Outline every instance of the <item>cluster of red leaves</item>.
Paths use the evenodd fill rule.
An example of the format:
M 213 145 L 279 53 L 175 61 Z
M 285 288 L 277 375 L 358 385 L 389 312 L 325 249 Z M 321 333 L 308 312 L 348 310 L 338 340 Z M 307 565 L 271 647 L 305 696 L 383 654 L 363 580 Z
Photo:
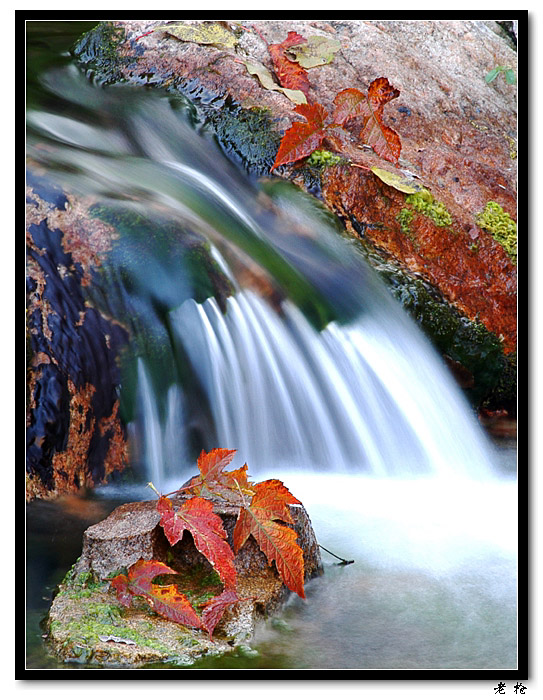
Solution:
M 350 88 L 340 91 L 334 99 L 334 109 L 331 120 L 327 121 L 328 113 L 320 103 L 309 103 L 309 81 L 307 71 L 296 62 L 288 51 L 290 47 L 307 42 L 305 38 L 295 32 L 289 32 L 287 38 L 280 44 L 270 44 L 268 48 L 273 64 L 275 73 L 282 87 L 301 90 L 306 96 L 308 103 L 296 106 L 295 111 L 306 119 L 306 122 L 294 122 L 284 135 L 272 169 L 282 165 L 294 162 L 308 156 L 325 142 L 333 150 L 341 151 L 342 146 L 349 138 L 346 130 L 371 147 L 381 157 L 393 163 L 397 163 L 401 150 L 400 136 L 383 122 L 383 108 L 390 101 L 399 96 L 400 92 L 390 84 L 387 78 L 378 78 L 370 84 L 367 95 L 355 88 Z
M 384 105 L 401 94 L 389 82 L 387 78 L 380 77 L 370 84 L 367 95 L 354 88 L 348 88 L 338 93 L 334 100 L 334 110 L 331 120 L 327 120 L 328 112 L 318 103 L 296 106 L 295 111 L 306 119 L 306 122 L 294 122 L 284 135 L 272 169 L 308 156 L 325 142 L 334 150 L 341 151 L 341 146 L 349 138 L 346 132 L 346 128 L 362 142 L 371 146 L 379 156 L 393 163 L 397 163 L 401 150 L 401 143 L 399 135 L 384 123 L 382 117 Z
M 161 516 L 160 523 L 171 546 L 181 540 L 186 529 L 191 533 L 196 547 L 207 559 L 217 572 L 224 586 L 222 593 L 204 604 L 200 617 L 185 595 L 173 584 L 162 586 L 152 582 L 159 575 L 177 573 L 160 561 L 139 561 L 129 568 L 127 574 L 119 574 L 111 582 L 121 603 L 130 607 L 134 596 L 143 596 L 155 612 L 173 621 L 206 630 L 211 636 L 226 607 L 239 601 L 234 557 L 252 534 L 270 564 L 275 563 L 278 572 L 286 586 L 304 598 L 304 570 L 303 553 L 296 541 L 296 532 L 283 523 L 294 524 L 288 505 L 300 503 L 279 480 L 273 479 L 254 484 L 247 479 L 247 465 L 233 471 L 224 471 L 235 455 L 235 450 L 215 449 L 208 453 L 203 451 L 198 459 L 199 474 L 177 492 L 190 496 L 177 509 L 168 497 L 160 496 L 156 507 Z M 240 508 L 233 535 L 233 549 L 229 546 L 221 518 L 213 512 L 213 505 L 209 498 L 219 498 Z

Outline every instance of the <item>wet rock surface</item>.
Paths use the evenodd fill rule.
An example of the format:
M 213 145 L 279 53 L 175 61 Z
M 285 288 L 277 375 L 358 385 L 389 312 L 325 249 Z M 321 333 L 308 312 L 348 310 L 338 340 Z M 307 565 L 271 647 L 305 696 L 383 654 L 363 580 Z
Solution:
M 222 654 L 236 650 L 247 653 L 257 622 L 278 612 L 290 593 L 281 580 L 274 566 L 271 567 L 251 536 L 234 560 L 238 580 L 238 595 L 242 600 L 226 610 L 211 639 L 206 633 L 161 618 L 145 605 L 126 608 L 121 605 L 108 581 L 113 574 L 143 558 L 165 561 L 183 577 L 183 582 L 196 590 L 213 575 L 213 568 L 195 547 L 191 535 L 187 534 L 171 549 L 160 526 L 155 501 L 123 504 L 103 520 L 85 531 L 82 554 L 61 585 L 50 610 L 47 624 L 49 648 L 62 660 L 107 666 L 139 666 L 156 662 L 171 662 L 186 666 L 202 656 Z M 306 582 L 322 573 L 319 549 L 309 518 L 303 506 L 289 506 L 295 522 L 293 528 L 298 534 L 298 543 L 303 551 Z M 220 501 L 214 501 L 214 511 L 221 517 L 231 545 L 238 508 Z
M 330 112 L 337 91 L 351 86 L 365 91 L 372 80 L 383 75 L 401 92 L 384 110 L 384 121 L 400 135 L 402 146 L 399 167 L 427 189 L 443 216 L 437 219 L 432 210 L 417 203 L 365 170 L 339 164 L 316 170 L 301 165 L 283 166 L 276 173 L 319 195 L 328 207 L 341 218 L 347 230 L 407 273 L 431 286 L 448 306 L 467 321 L 482 324 L 503 348 L 502 371 L 509 372 L 509 356 L 516 349 L 516 266 L 491 232 L 476 223 L 490 201 L 516 221 L 516 86 L 507 83 L 502 75 L 487 84 L 484 77 L 496 64 L 516 68 L 515 41 L 519 26 L 503 27 L 491 20 L 289 21 L 269 20 L 228 25 L 236 45 L 232 47 L 205 45 L 180 40 L 163 31 L 151 31 L 167 22 L 133 20 L 115 23 L 114 65 L 108 70 L 104 49 L 88 51 L 92 31 L 76 51 L 89 70 L 98 70 L 105 81 L 122 79 L 136 85 L 150 85 L 181 92 L 199 104 L 224 150 L 253 174 L 268 175 L 283 131 L 300 118 L 294 111 L 295 105 L 279 92 L 264 89 L 242 64 L 248 57 L 272 68 L 267 44 L 282 42 L 289 31 L 337 39 L 342 47 L 330 64 L 309 69 L 310 100 L 319 102 Z M 371 152 L 349 143 L 345 154 L 352 163 L 395 169 Z M 472 372 L 474 360 L 465 364 L 452 348 L 438 348 L 462 366 L 459 373 Z M 478 393 L 494 407 L 500 402 L 486 386 Z M 514 388 L 509 387 L 506 403 L 514 407 Z
M 119 414 L 119 402 L 116 390 L 120 380 L 116 358 L 127 338 L 126 329 L 89 304 L 85 290 L 91 283 L 93 271 L 99 264 L 100 257 L 111 248 L 115 234 L 113 229 L 96 220 L 91 221 L 84 201 L 71 197 L 38 173 L 30 172 L 27 183 L 27 499 L 53 497 L 99 483 L 114 471 L 123 469 L 127 458 L 126 436 Z

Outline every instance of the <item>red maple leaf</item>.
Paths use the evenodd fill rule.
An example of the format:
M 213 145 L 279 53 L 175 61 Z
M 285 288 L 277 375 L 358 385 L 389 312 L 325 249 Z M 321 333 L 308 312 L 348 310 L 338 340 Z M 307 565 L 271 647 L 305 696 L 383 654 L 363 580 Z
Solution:
M 332 121 L 344 126 L 353 119 L 361 118 L 362 124 L 359 137 L 367 142 L 379 156 L 396 164 L 401 151 L 401 141 L 399 135 L 392 129 L 383 123 L 383 109 L 385 104 L 399 96 L 400 92 L 390 84 L 387 78 L 382 77 L 376 79 L 370 84 L 367 95 L 354 88 L 349 88 L 338 93 L 334 100 L 335 108 Z
M 307 98 L 308 97 L 309 87 L 309 82 L 307 71 L 297 63 L 289 59 L 286 50 L 292 46 L 307 42 L 307 39 L 295 32 L 291 31 L 283 42 L 279 44 L 271 44 L 267 46 L 271 57 L 275 73 L 281 86 L 288 89 L 301 90 Z
M 254 537 L 260 548 L 265 554 L 270 565 L 275 561 L 277 569 L 285 585 L 301 597 L 305 597 L 304 588 L 304 568 L 303 553 L 296 541 L 297 535 L 295 531 L 277 521 L 294 523 L 287 504 L 301 504 L 278 479 L 272 479 L 253 485 L 255 492 L 251 502 L 242 508 L 235 526 L 233 539 L 234 550 L 237 554 L 250 535 Z
M 236 591 L 229 589 L 225 589 L 220 595 L 203 604 L 202 623 L 204 628 L 208 631 L 210 639 L 217 624 L 221 618 L 226 608 L 230 605 L 239 601 L 239 599 Z
M 181 540 L 185 529 L 191 533 L 196 547 L 207 559 L 218 573 L 226 588 L 235 589 L 237 578 L 233 560 L 234 555 L 227 541 L 227 534 L 223 526 L 221 518 L 213 512 L 213 506 L 211 502 L 201 497 L 195 497 L 183 502 L 176 511 L 170 498 L 161 496 L 157 504 L 157 509 L 161 516 L 160 524 L 163 528 L 167 538 L 172 546 Z
M 326 135 L 326 129 L 325 120 L 328 114 L 322 105 L 317 103 L 312 105 L 304 104 L 296 106 L 295 111 L 305 117 L 308 122 L 294 122 L 283 136 L 272 170 L 281 165 L 296 161 L 309 155 L 320 146 Z
M 154 584 L 153 579 L 160 575 L 178 573 L 160 561 L 153 560 L 147 561 L 141 559 L 128 569 L 128 575 L 120 574 L 111 580 L 111 584 L 116 591 L 119 601 L 128 608 L 134 596 L 143 596 L 156 613 L 168 619 L 181 624 L 202 628 L 202 621 L 191 605 L 187 597 L 178 590 L 175 584 L 163 585 Z

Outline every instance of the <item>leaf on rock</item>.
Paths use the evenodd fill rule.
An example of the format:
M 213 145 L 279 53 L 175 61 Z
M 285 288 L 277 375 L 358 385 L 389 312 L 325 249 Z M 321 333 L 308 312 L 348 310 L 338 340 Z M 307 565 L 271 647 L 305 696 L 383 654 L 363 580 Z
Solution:
M 202 606 L 204 609 L 202 613 L 202 623 L 211 638 L 215 628 L 227 607 L 239 601 L 236 591 L 229 589 L 225 589 L 220 595 L 207 602 Z
M 309 155 L 320 146 L 326 135 L 326 126 L 324 122 L 327 116 L 327 112 L 319 103 L 309 105 L 298 105 L 294 110 L 307 119 L 307 123 L 295 121 L 283 136 L 272 170 L 281 165 L 296 161 Z
M 243 502 L 243 494 L 252 495 L 250 484 L 247 479 L 247 465 L 229 472 L 223 470 L 232 460 L 237 450 L 230 450 L 217 448 L 208 453 L 202 450 L 197 463 L 201 475 L 193 478 L 189 483 L 188 488 L 192 494 L 206 498 L 210 496 L 218 496 L 235 504 Z
M 296 531 L 276 521 L 294 523 L 288 504 L 301 504 L 278 479 L 272 479 L 254 485 L 255 493 L 250 503 L 242 508 L 234 529 L 234 550 L 237 554 L 251 534 L 265 554 L 270 565 L 275 561 L 278 572 L 286 586 L 301 597 L 305 597 L 304 588 L 304 568 L 303 553 L 296 541 L 297 537 Z
M 406 177 L 399 174 L 376 167 L 372 167 L 371 171 L 385 183 L 402 192 L 409 194 L 420 192 L 424 189 L 421 185 Z
M 195 546 L 207 559 L 218 573 L 226 588 L 235 588 L 237 579 L 234 563 L 234 555 L 227 541 L 227 534 L 223 526 L 221 518 L 213 512 L 213 506 L 211 502 L 203 498 L 195 497 L 183 502 L 177 510 L 173 506 L 172 501 L 166 497 L 162 496 L 157 503 L 157 509 L 161 516 L 160 524 L 163 528 L 168 540 L 172 546 L 181 540 L 185 530 L 189 531 L 193 537 Z
M 179 592 L 175 583 L 163 586 L 152 583 L 153 579 L 160 575 L 169 574 L 176 574 L 177 572 L 161 562 L 153 560 L 147 561 L 141 559 L 128 569 L 128 575 L 121 574 L 112 579 L 111 584 L 117 591 L 117 597 L 124 606 L 130 606 L 133 596 L 143 596 L 156 613 L 168 619 L 181 624 L 201 628 L 202 621 L 193 608 L 185 595 Z
M 485 75 L 485 82 L 489 83 L 491 82 L 498 76 L 500 72 L 500 68 L 496 67 L 490 71 Z
M 335 107 L 333 118 L 334 122 L 344 125 L 351 120 L 360 117 L 363 121 L 360 137 L 368 143 L 379 156 L 396 164 L 401 151 L 401 139 L 395 131 L 383 123 L 383 109 L 385 104 L 399 96 L 400 92 L 390 84 L 387 78 L 378 78 L 370 84 L 367 96 L 355 88 L 349 88 L 338 93 L 334 99 Z
M 270 44 L 268 48 L 276 75 L 281 85 L 285 88 L 302 91 L 306 97 L 308 97 L 309 87 L 309 79 L 306 71 L 302 66 L 288 59 L 287 51 L 290 47 L 299 45 L 307 41 L 304 37 L 294 32 L 289 32 L 286 39 L 281 44 Z
M 251 75 L 256 75 L 263 87 L 269 90 L 278 91 L 282 92 L 287 97 L 296 104 L 302 104 L 307 103 L 306 97 L 301 90 L 294 90 L 282 87 L 275 82 L 271 73 L 264 65 L 256 61 L 245 61 L 244 64 Z
M 341 43 L 337 40 L 319 36 L 310 36 L 305 43 L 291 46 L 286 49 L 286 56 L 291 60 L 295 61 L 302 67 L 307 69 L 331 63 L 334 58 L 335 53 L 341 48 Z
M 201 44 L 209 44 L 219 46 L 223 48 L 234 48 L 238 42 L 236 38 L 225 26 L 218 22 L 204 22 L 194 25 L 188 24 L 184 22 L 179 22 L 157 27 L 155 31 L 163 31 L 180 40 L 190 42 Z

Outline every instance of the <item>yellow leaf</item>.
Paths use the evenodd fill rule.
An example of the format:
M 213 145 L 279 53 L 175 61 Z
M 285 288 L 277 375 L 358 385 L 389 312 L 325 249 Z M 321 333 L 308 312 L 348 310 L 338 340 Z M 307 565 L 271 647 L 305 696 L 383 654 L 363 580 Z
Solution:
M 182 41 L 186 41 L 201 44 L 210 44 L 219 46 L 225 48 L 234 48 L 238 42 L 234 35 L 221 24 L 214 22 L 207 22 L 194 25 L 190 25 L 183 22 L 179 22 L 157 27 L 156 31 L 163 31 Z
M 420 185 L 412 180 L 399 174 L 376 167 L 372 167 L 371 171 L 384 182 L 388 185 L 393 187 L 398 190 L 405 193 L 410 194 L 421 192 L 424 188 Z
M 334 39 L 330 39 L 319 36 L 310 36 L 306 43 L 292 46 L 287 49 L 287 53 L 293 55 L 295 61 L 304 68 L 307 69 L 323 65 L 332 62 L 334 55 L 341 47 L 340 42 Z
M 264 65 L 254 61 L 245 61 L 244 63 L 248 71 L 252 75 L 256 75 L 263 87 L 269 90 L 280 91 L 293 102 L 296 104 L 307 104 L 306 98 L 303 92 L 299 90 L 293 90 L 279 86 L 273 79 L 272 75 Z

